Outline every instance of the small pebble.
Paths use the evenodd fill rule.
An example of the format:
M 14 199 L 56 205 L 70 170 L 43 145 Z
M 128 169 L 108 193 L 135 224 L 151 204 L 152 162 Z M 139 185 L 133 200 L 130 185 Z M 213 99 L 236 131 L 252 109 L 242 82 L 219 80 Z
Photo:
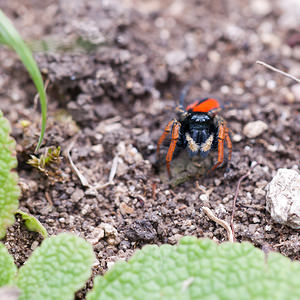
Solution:
M 253 223 L 260 223 L 260 219 L 257 217 L 253 217 Z
M 71 198 L 73 202 L 77 202 L 84 197 L 84 193 L 83 190 L 77 188 L 73 194 L 72 193 Z
M 115 263 L 114 261 L 107 261 L 107 268 L 108 270 L 112 268 Z
M 186 59 L 187 57 L 185 52 L 181 50 L 176 50 L 169 52 L 165 57 L 165 59 L 166 61 L 169 66 L 174 66 L 183 63 Z
M 240 71 L 242 67 L 242 64 L 240 60 L 236 60 L 232 61 L 229 65 L 228 70 L 230 74 L 234 76 L 235 75 L 237 75 Z
M 234 134 L 232 138 L 233 141 L 236 142 L 240 142 L 242 139 L 242 135 L 238 134 Z
M 120 205 L 120 210 L 122 215 L 129 214 L 129 215 L 134 213 L 134 209 L 126 204 L 127 203 L 123 202 Z
M 252 0 L 250 3 L 250 8 L 253 13 L 260 16 L 264 16 L 267 15 L 272 12 L 272 3 L 267 0 Z
M 39 245 L 38 241 L 34 241 L 31 246 L 31 250 L 35 250 L 38 246 Z
M 271 231 L 272 227 L 273 226 L 267 225 L 265 227 L 265 231 L 269 231 L 267 232 Z
M 296 84 L 292 86 L 291 89 L 292 92 L 294 96 L 296 101 L 300 102 L 300 84 Z
M 181 234 L 176 234 L 168 238 L 168 242 L 173 245 L 177 244 L 179 240 L 183 237 Z
M 199 198 L 200 198 L 200 200 L 204 201 L 208 201 L 209 200 L 207 195 L 205 194 L 201 194 Z
M 117 230 L 110 224 L 106 223 L 101 223 L 99 227 L 103 229 L 105 233 L 105 237 L 110 236 L 114 236 L 115 238 L 118 234 Z
M 104 229 L 99 226 L 100 227 L 96 227 L 87 238 L 88 242 L 89 242 L 93 245 L 97 244 L 99 240 L 103 238 L 105 234 L 104 231 Z
M 262 134 L 262 133 L 268 129 L 268 125 L 264 122 L 259 120 L 251 122 L 250 122 L 244 126 L 243 133 L 246 137 L 251 138 L 255 138 Z

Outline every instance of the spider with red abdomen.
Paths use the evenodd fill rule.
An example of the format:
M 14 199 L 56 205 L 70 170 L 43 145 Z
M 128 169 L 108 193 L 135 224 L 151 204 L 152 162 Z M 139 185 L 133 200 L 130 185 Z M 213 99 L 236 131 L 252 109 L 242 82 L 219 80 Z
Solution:
M 194 156 L 198 154 L 202 157 L 206 157 L 210 151 L 218 150 L 218 159 L 216 164 L 211 168 L 210 172 L 222 165 L 224 158 L 224 144 L 227 143 L 228 153 L 228 162 L 231 160 L 232 146 L 226 122 L 218 113 L 221 111 L 221 106 L 217 100 L 212 98 L 207 98 L 200 100 L 198 100 L 184 108 L 184 99 L 189 87 L 186 87 L 183 91 L 180 98 L 180 104 L 176 109 L 178 118 L 169 122 L 159 140 L 157 146 L 157 156 L 159 156 L 160 146 L 168 135 L 171 134 L 171 140 L 166 157 L 166 166 L 169 177 L 171 177 L 170 164 L 172 160 L 175 148 L 182 149 L 187 149 L 190 156 Z

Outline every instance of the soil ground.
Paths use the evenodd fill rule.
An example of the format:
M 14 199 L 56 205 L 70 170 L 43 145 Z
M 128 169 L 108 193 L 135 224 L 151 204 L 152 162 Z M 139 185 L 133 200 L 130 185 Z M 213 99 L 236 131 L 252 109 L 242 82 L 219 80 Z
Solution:
M 208 1 L 159 0 L 64 1 L 44 0 L 0 1 L 1 7 L 10 18 L 33 50 L 45 80 L 50 80 L 47 90 L 49 105 L 48 125 L 43 147 L 61 146 L 63 158 L 56 174 L 47 177 L 26 163 L 38 140 L 40 121 L 39 111 L 36 106 L 34 86 L 21 63 L 10 50 L 1 47 L 0 108 L 11 123 L 13 135 L 17 143 L 18 170 L 22 192 L 19 207 L 37 217 L 52 236 L 63 231 L 73 232 L 93 243 L 97 259 L 93 274 L 102 274 L 117 260 L 129 258 L 135 250 L 146 244 L 176 244 L 180 237 L 187 235 L 211 238 L 219 242 L 227 240 L 226 230 L 207 218 L 201 208 L 207 205 L 219 218 L 229 221 L 237 183 L 254 162 L 258 164 L 241 184 L 234 219 L 236 241 L 249 241 L 259 248 L 268 247 L 295 260 L 300 260 L 300 240 L 299 231 L 274 223 L 265 207 L 266 186 L 279 168 L 299 169 L 300 135 L 300 96 L 299 85 L 289 79 L 255 64 L 255 60 L 262 60 L 300 77 L 300 44 L 299 17 L 293 21 L 294 10 L 275 1 L 214 0 Z M 190 103 L 193 99 L 211 96 L 232 107 L 221 112 L 232 132 L 233 150 L 228 172 L 224 166 L 208 176 L 181 178 L 178 166 L 188 158 L 178 156 L 172 163 L 172 173 L 184 183 L 169 185 L 163 160 L 160 167 L 154 160 L 157 141 L 165 126 L 173 117 L 181 89 L 189 82 L 194 82 L 185 102 Z M 39 234 L 28 231 L 18 218 L 16 224 L 10 228 L 4 242 L 19 267 L 42 241 Z M 267 123 L 267 129 L 257 138 L 247 138 L 243 132 L 244 125 L 257 119 Z M 71 166 L 66 152 L 70 146 L 71 159 L 92 187 L 98 185 L 98 189 L 84 187 Z M 217 158 L 216 152 L 200 165 L 207 170 Z M 112 184 L 106 185 L 111 171 L 117 164 L 117 170 Z M 91 285 L 91 281 L 76 296 L 81 300 Z M 29 125 L 25 128 L 19 120 L 27 120 Z M 161 157 L 166 153 L 166 146 L 162 148 Z

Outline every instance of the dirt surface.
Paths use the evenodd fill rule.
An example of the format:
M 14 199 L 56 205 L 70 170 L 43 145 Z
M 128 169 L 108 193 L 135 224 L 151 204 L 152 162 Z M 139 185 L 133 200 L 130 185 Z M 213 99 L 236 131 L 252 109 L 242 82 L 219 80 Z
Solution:
M 274 223 L 265 208 L 265 188 L 280 167 L 299 169 L 300 131 L 300 85 L 289 79 L 255 64 L 255 60 L 262 60 L 300 77 L 300 32 L 296 31 L 300 17 L 292 18 L 296 12 L 288 5 L 280 8 L 279 1 L 256 0 L 172 1 L 115 0 L 61 1 L 1 1 L 1 7 L 31 46 L 45 79 L 50 81 L 47 89 L 49 104 L 48 128 L 41 153 L 49 146 L 61 146 L 64 155 L 57 175 L 48 177 L 26 163 L 38 140 L 40 115 L 34 101 L 35 89 L 23 66 L 11 51 L 1 47 L 0 108 L 12 124 L 12 133 L 17 142 L 18 170 L 22 192 L 20 207 L 38 218 L 51 235 L 68 230 L 92 242 L 97 258 L 93 274 L 103 274 L 114 261 L 128 259 L 136 249 L 146 244 L 175 244 L 184 235 L 211 238 L 219 242 L 227 240 L 226 230 L 207 218 L 201 207 L 208 206 L 219 218 L 229 221 L 237 182 L 249 169 L 253 162 L 259 164 L 241 184 L 234 221 L 236 241 L 249 241 L 259 248 L 268 247 L 295 260 L 300 260 L 300 240 L 299 231 Z M 228 172 L 224 166 L 208 176 L 192 178 L 177 186 L 169 185 L 164 165 L 160 168 L 155 162 L 156 143 L 165 126 L 172 118 L 183 86 L 192 80 L 193 84 L 186 101 L 212 96 L 232 105 L 222 113 L 232 131 L 233 151 Z M 19 219 L 10 229 L 4 242 L 18 266 L 22 265 L 32 251 L 43 239 L 36 233 L 28 232 Z M 245 125 L 258 119 L 267 124 L 263 133 L 255 138 L 248 138 L 243 130 Z M 92 187 L 84 187 L 71 166 L 66 152 L 70 147 L 71 159 Z M 188 158 L 174 158 L 171 169 L 174 177 L 178 176 L 178 165 Z M 217 152 L 200 165 L 207 170 L 217 159 Z M 118 167 L 112 184 L 107 184 L 111 170 Z M 79 300 L 85 297 L 85 289 L 76 294 Z M 30 123 L 24 128 L 20 120 L 26 120 Z M 165 146 L 160 157 L 167 151 Z

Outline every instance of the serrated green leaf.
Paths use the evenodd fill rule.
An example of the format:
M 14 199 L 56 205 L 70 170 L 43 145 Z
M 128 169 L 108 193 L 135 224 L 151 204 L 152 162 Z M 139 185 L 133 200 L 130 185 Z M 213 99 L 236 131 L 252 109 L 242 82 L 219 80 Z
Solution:
M 17 166 L 17 161 L 13 154 L 15 151 L 15 142 L 9 135 L 10 131 L 10 127 L 8 122 L 3 116 L 2 112 L 0 110 L 0 239 L 4 237 L 6 232 L 6 228 L 14 223 L 15 220 L 14 215 L 18 207 L 18 199 L 20 192 L 17 183 L 18 181 L 17 174 L 10 171 Z
M 17 267 L 15 266 L 13 258 L 8 252 L 4 245 L 0 242 L 0 287 L 11 284 L 12 283 L 17 271 Z
M 177 246 L 164 245 L 159 247 L 155 246 L 146 246 L 135 254 L 127 263 L 123 262 L 118 263 L 102 277 L 96 277 L 93 290 L 87 296 L 87 300 L 140 299 L 146 300 L 165 299 L 179 300 L 192 299 L 217 299 L 228 300 L 237 299 L 241 300 L 252 299 L 300 299 L 300 287 L 299 283 L 300 273 L 300 262 L 291 262 L 288 258 L 276 253 L 270 253 L 267 258 L 263 252 L 247 242 L 239 243 L 226 243 L 219 245 L 212 241 L 205 239 L 199 240 L 192 237 L 184 237 Z
M 46 127 L 47 111 L 47 101 L 46 94 L 44 88 L 43 80 L 38 67 L 36 63 L 28 46 L 24 42 L 19 34 L 11 22 L 0 9 L 0 42 L 9 46 L 12 47 L 19 56 L 25 66 L 31 77 L 34 83 L 39 94 L 40 104 L 41 104 L 42 120 L 41 132 L 36 151 L 39 149 L 42 142 Z
M 91 245 L 79 237 L 66 233 L 62 233 L 55 237 L 52 237 L 44 240 L 40 247 L 35 250 L 24 266 L 21 267 L 17 278 L 17 285 L 22 292 L 19 300 L 66 300 L 74 298 L 74 294 L 78 289 L 82 288 L 91 274 L 91 267 L 94 261 L 94 254 Z
M 43 237 L 43 238 L 47 238 L 48 234 L 44 226 L 40 223 L 38 219 L 37 219 L 33 216 L 20 210 L 17 210 L 17 213 L 21 215 L 22 218 L 25 222 L 25 226 L 26 226 L 28 230 L 33 231 L 40 233 Z

